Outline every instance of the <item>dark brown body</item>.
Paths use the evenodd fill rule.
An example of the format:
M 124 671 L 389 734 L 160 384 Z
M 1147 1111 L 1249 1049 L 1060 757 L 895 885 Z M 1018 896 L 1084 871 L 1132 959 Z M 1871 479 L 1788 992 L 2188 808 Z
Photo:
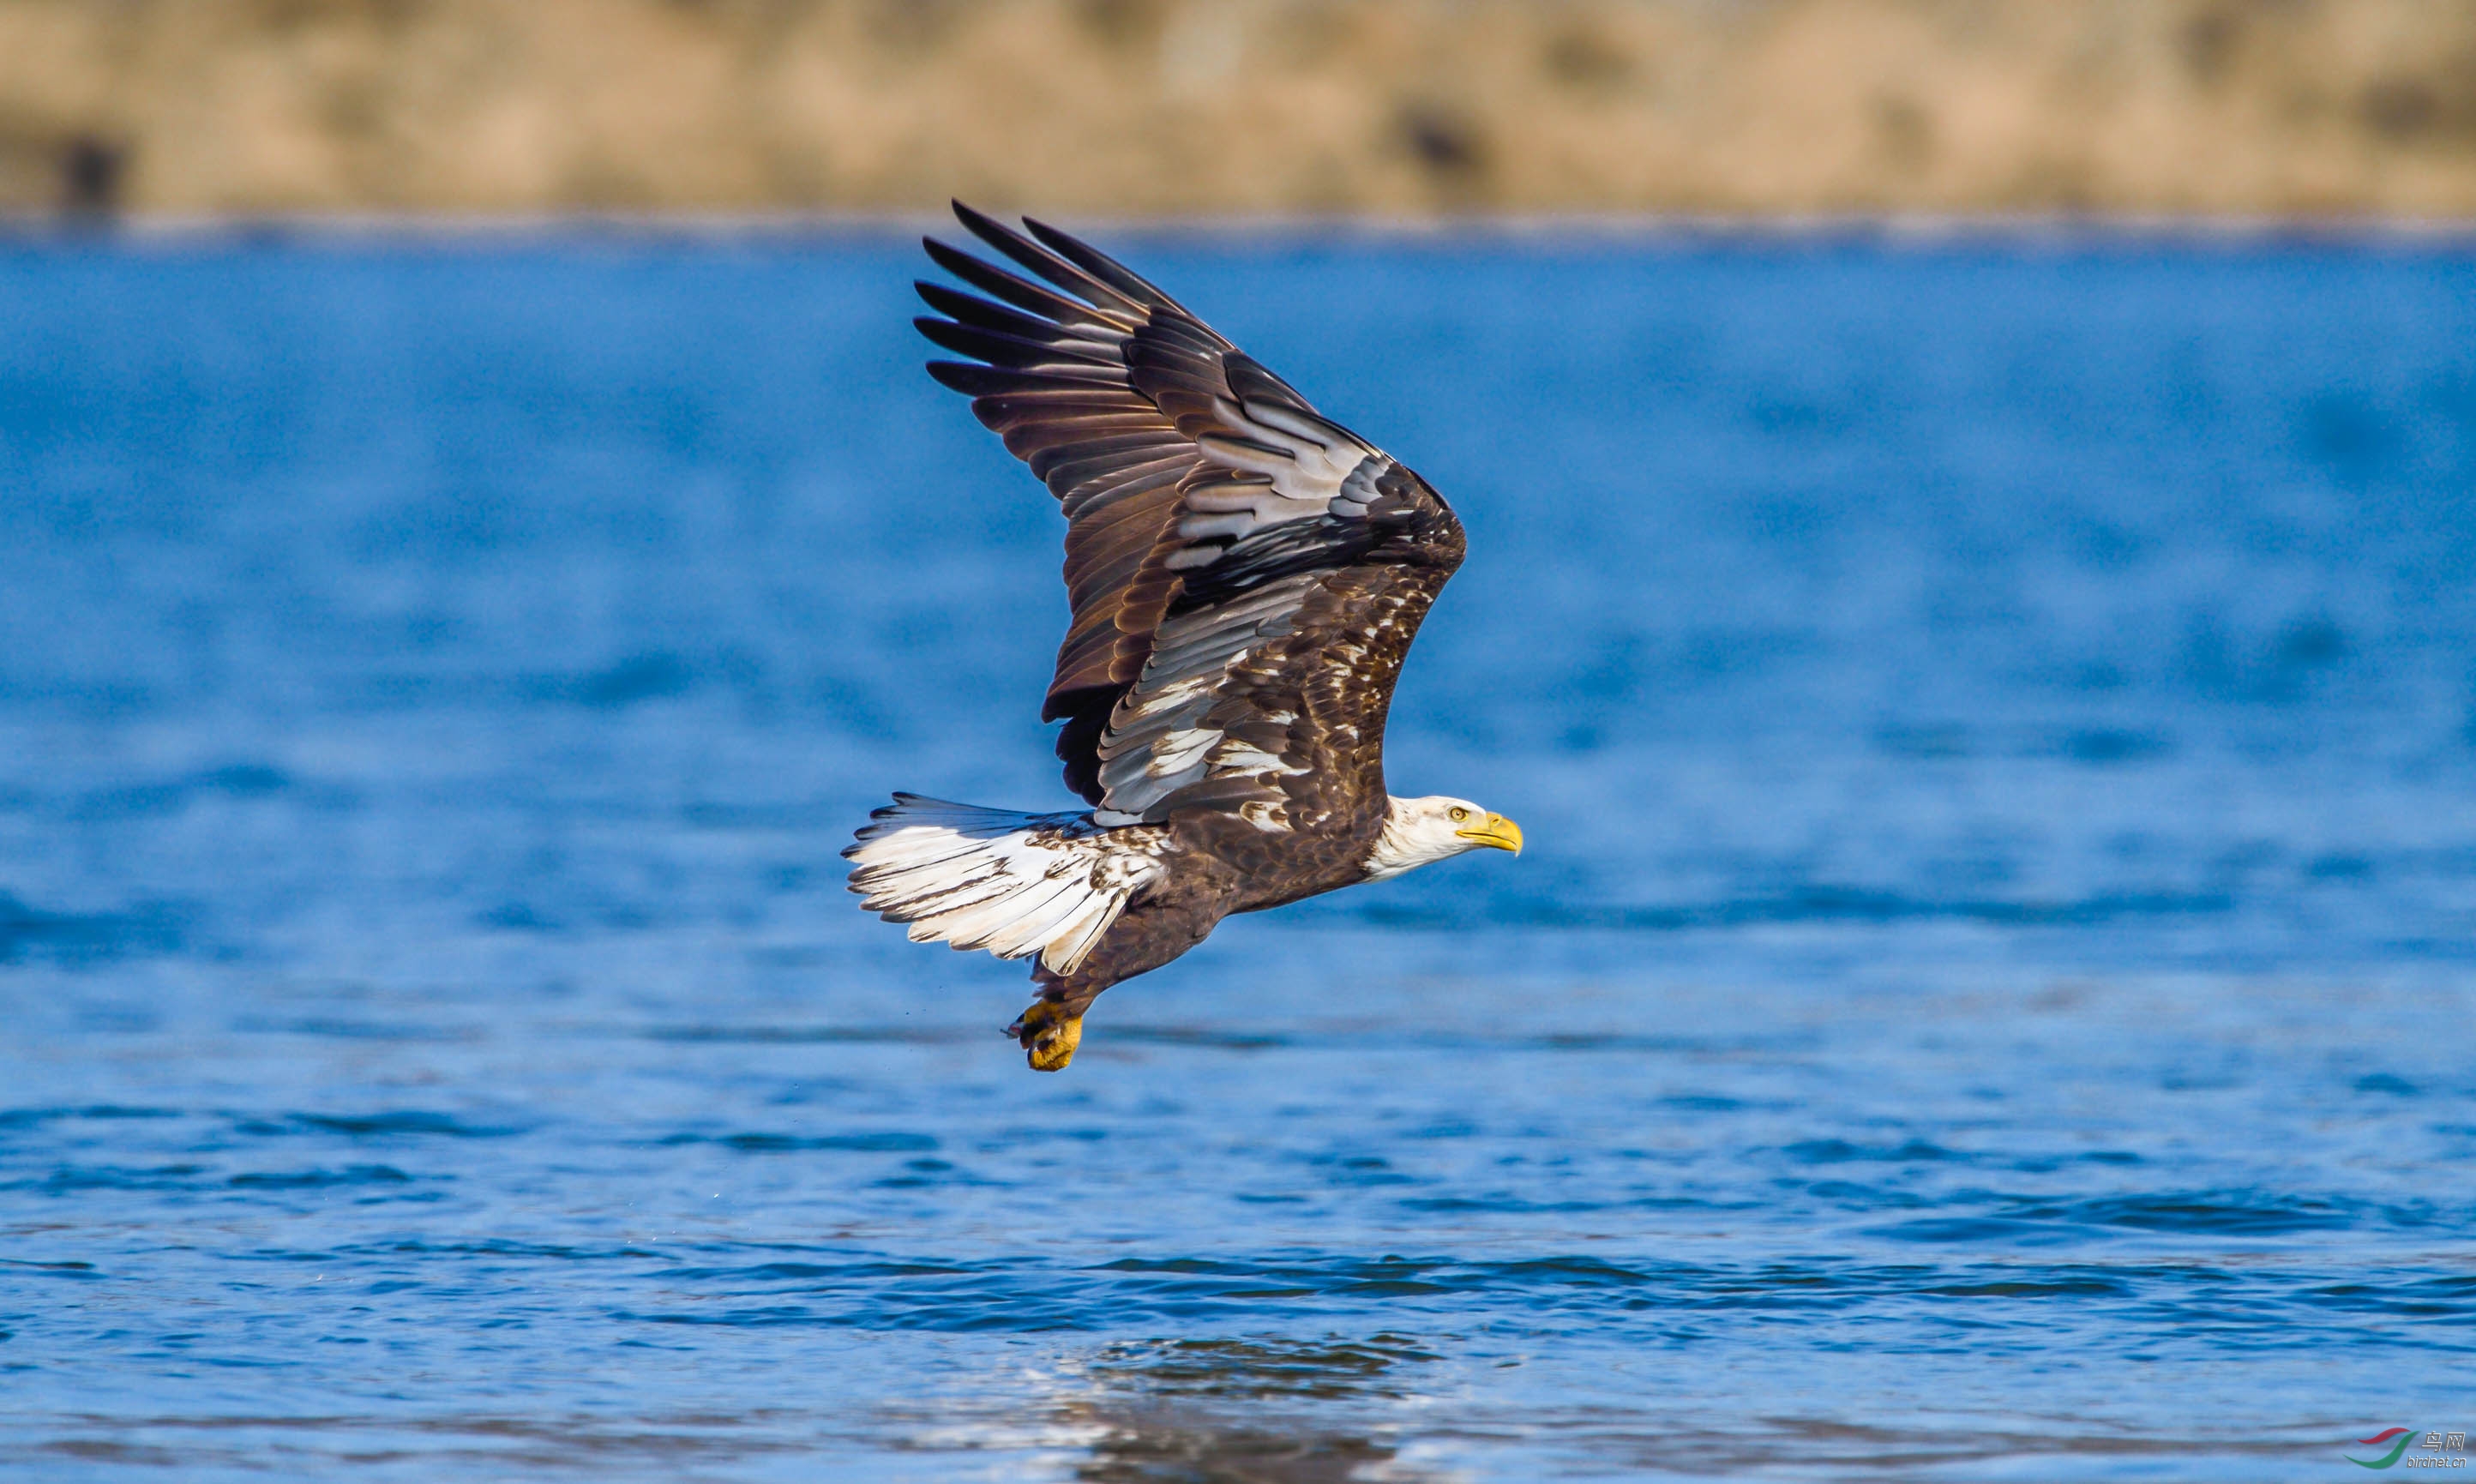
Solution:
M 1178 810 L 1165 822 L 1176 864 L 1164 881 L 1135 899 L 1073 976 L 1059 976 L 1035 966 L 1041 999 L 1078 1018 L 1101 993 L 1117 983 L 1162 967 L 1197 945 L 1227 915 L 1271 908 L 1364 881 L 1389 804 L 1380 748 L 1395 680 L 1434 597 L 1460 559 L 1464 542 L 1457 525 L 1406 543 L 1408 560 L 1375 569 L 1376 581 L 1342 584 L 1323 600 L 1368 641 L 1361 655 L 1347 664 L 1335 655 L 1266 655 L 1265 674 L 1292 676 L 1299 719 L 1290 729 L 1330 739 L 1313 770 L 1284 779 L 1287 816 L 1311 828 L 1270 832 L 1219 807 Z M 1350 677 L 1373 674 L 1381 684 L 1350 684 Z

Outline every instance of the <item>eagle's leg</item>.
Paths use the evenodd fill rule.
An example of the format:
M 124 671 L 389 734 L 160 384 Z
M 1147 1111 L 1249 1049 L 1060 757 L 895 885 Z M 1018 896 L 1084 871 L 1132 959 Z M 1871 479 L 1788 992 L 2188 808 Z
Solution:
M 1226 911 L 1220 881 L 1207 878 L 1179 895 L 1157 893 L 1130 907 L 1108 931 L 1099 946 L 1072 975 L 1059 975 L 1035 959 L 1032 977 L 1040 990 L 1039 998 L 1007 1028 L 1025 1050 L 1030 1068 L 1051 1073 L 1067 1068 L 1079 1046 L 1082 1017 L 1093 1002 L 1108 987 L 1170 962 L 1206 936 Z
M 1028 1064 L 1034 1070 L 1048 1072 L 1062 1071 L 1069 1065 L 1080 1042 L 1082 1012 L 1089 1000 L 1071 1008 L 1063 1002 L 1045 997 L 1030 1004 L 1007 1029 L 1027 1051 Z

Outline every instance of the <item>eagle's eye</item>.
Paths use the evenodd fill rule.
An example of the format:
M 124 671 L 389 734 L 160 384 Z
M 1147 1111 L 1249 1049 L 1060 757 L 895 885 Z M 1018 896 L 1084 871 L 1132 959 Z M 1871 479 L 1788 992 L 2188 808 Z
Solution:
M 1455 806 L 1449 810 L 1448 816 L 1450 820 L 1457 823 L 1465 821 L 1470 817 L 1470 809 L 1460 806 Z

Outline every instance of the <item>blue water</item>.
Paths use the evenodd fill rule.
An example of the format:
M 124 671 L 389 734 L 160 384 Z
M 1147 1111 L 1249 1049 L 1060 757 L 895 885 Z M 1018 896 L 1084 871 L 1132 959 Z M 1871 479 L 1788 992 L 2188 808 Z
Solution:
M 1102 1000 L 1072 1071 L 1037 1076 L 998 1030 L 1027 999 L 1020 966 L 909 945 L 844 895 L 836 849 L 894 787 L 1027 808 L 1062 803 L 1036 705 L 1063 611 L 1051 502 L 916 364 L 908 244 L 890 235 L 705 239 L 578 235 L 535 240 L 186 239 L 0 251 L 0 1467 L 22 1478 L 1473 1480 L 1730 1474 L 1804 1479 L 2319 1479 L 2348 1474 L 2346 1439 L 2476 1423 L 2476 256 L 2455 246 L 2108 239 L 1123 238 L 1140 265 L 1458 504 L 1473 553 L 1419 643 L 1393 716 L 1396 790 L 1467 794 L 1522 821 L 1532 845 L 1229 925 L 1187 959 Z

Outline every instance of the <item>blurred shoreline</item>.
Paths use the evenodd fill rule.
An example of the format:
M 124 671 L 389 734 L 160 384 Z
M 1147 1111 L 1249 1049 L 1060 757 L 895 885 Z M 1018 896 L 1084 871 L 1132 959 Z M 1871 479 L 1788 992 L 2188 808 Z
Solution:
M 2067 252 L 2141 246 L 2247 251 L 2267 247 L 2463 251 L 2476 248 L 2476 217 L 2098 213 L 1714 213 L 1625 212 L 1413 215 L 1267 213 L 1145 214 L 1121 211 L 1058 211 L 1034 205 L 1024 212 L 1093 237 L 1174 242 L 1208 240 L 1224 244 L 1480 243 L 1540 247 L 1847 244 L 1929 250 L 1995 243 L 2012 250 Z M 298 212 L 236 214 L 136 212 L 100 221 L 0 210 L 0 247 L 98 240 L 127 244 L 299 243 L 514 244 L 530 240 L 782 243 L 881 240 L 908 245 L 925 235 L 951 238 L 960 231 L 949 210 L 730 212 Z
M 664 223 L 706 211 L 747 225 L 913 221 L 954 195 L 1086 221 L 1201 216 L 1226 223 L 1512 218 L 1583 231 L 1601 221 L 2127 221 L 2186 231 L 2201 220 L 2457 223 L 2476 218 L 2476 7 L 2426 0 L 0 0 L 0 214 L 194 221 L 445 217 L 458 228 L 571 214 Z

